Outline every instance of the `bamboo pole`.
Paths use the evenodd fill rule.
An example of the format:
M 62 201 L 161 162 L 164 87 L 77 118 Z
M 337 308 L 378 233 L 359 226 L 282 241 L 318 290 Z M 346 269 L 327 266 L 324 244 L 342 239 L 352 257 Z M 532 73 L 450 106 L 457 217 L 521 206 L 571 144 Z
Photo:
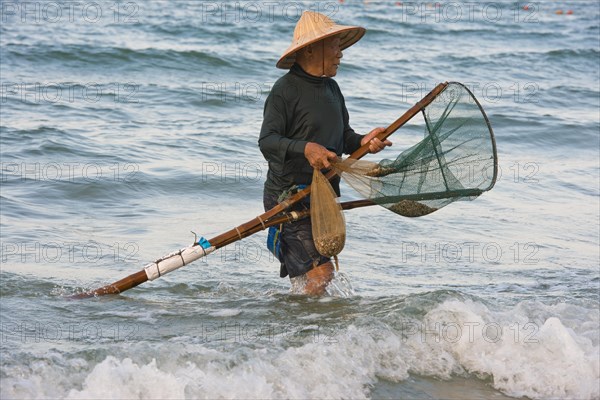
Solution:
M 117 289 L 122 288 L 121 292 L 130 288 L 137 286 L 136 282 L 142 281 L 142 283 L 148 280 L 147 275 L 145 270 L 141 270 L 134 274 L 130 275 L 123 279 L 93 291 L 74 295 L 69 297 L 75 299 L 80 299 L 110 294 L 118 294 Z M 294 222 L 310 216 L 310 210 L 305 210 L 301 211 L 281 214 L 267 221 L 264 226 L 260 225 L 248 230 L 243 233 L 243 237 L 247 237 L 264 229 L 284 223 Z M 343 210 L 349 210 L 362 207 L 377 205 L 370 200 L 356 200 L 354 201 L 344 202 L 340 204 Z M 220 247 L 223 247 L 238 240 L 235 236 L 231 241 L 224 241 Z
M 210 244 L 217 249 L 241 239 L 266 228 L 271 219 L 284 211 L 310 193 L 310 186 L 293 195 L 270 210 L 258 216 L 247 222 L 221 234 L 209 240 Z M 128 276 L 120 280 L 92 291 L 73 296 L 73 298 L 86 298 L 111 294 L 118 294 L 137 286 L 149 280 L 146 270 L 142 270 Z M 383 141 L 411 119 L 428 105 L 447 87 L 448 83 L 446 82 L 438 85 L 429 93 L 384 130 L 377 137 Z M 369 152 L 369 142 L 350 155 L 350 158 L 359 159 Z M 332 171 L 326 176 L 330 178 L 336 174 Z M 193 246 L 199 246 L 197 243 Z

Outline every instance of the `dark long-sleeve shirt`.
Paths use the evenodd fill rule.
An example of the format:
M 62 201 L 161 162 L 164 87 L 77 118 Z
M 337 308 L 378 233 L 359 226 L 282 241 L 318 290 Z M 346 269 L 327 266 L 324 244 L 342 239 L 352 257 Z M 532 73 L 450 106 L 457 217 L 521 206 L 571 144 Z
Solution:
M 289 72 L 275 83 L 266 101 L 264 109 L 264 118 L 259 139 L 259 147 L 269 165 L 265 189 L 266 194 L 278 195 L 294 185 L 311 183 L 313 170 L 304 155 L 305 146 L 309 142 L 316 142 L 339 155 L 349 154 L 359 148 L 363 135 L 356 134 L 349 124 L 349 117 L 343 96 L 335 80 L 328 78 L 315 77 L 306 73 L 299 65 L 294 64 Z

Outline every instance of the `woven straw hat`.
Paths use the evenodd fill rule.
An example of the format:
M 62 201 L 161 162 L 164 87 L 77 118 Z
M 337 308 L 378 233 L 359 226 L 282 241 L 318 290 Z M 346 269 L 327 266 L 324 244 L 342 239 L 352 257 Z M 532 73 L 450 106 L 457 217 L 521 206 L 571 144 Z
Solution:
M 328 37 L 340 34 L 340 49 L 343 50 L 349 47 L 362 38 L 366 31 L 364 27 L 338 25 L 328 17 L 320 13 L 309 11 L 304 11 L 295 28 L 292 44 L 289 46 L 276 64 L 277 68 L 288 69 L 294 64 L 297 51 L 311 44 L 319 41 Z

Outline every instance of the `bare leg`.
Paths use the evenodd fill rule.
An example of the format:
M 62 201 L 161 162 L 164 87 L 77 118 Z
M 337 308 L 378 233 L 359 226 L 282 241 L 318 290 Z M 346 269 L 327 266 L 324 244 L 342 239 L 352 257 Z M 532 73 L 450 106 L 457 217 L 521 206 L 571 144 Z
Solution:
M 327 262 L 316 267 L 309 271 L 306 275 L 307 280 L 305 285 L 304 292 L 305 294 L 318 296 L 323 295 L 327 286 L 334 276 L 334 267 L 331 262 Z

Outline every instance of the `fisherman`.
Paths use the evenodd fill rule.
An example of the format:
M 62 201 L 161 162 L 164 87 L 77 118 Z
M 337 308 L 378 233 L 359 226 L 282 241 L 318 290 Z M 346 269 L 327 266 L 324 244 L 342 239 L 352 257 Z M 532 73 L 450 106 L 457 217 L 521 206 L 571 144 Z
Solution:
M 286 197 L 311 184 L 313 168 L 326 169 L 330 167 L 330 162 L 343 154 L 350 154 L 364 144 L 369 143 L 369 152 L 375 153 L 392 144 L 388 140 L 382 141 L 375 137 L 385 129 L 376 128 L 366 135 L 359 135 L 349 126 L 349 117 L 343 96 L 336 81 L 332 79 L 337 73 L 343 51 L 362 38 L 366 31 L 363 27 L 339 25 L 326 16 L 317 12 L 305 11 L 296 25 L 292 43 L 277 62 L 276 67 L 290 70 L 275 83 L 265 103 L 264 118 L 259 139 L 259 147 L 269 166 L 267 177 L 264 187 L 264 210 L 270 210 Z M 322 295 L 333 276 L 334 268 L 330 258 L 320 255 L 314 246 L 310 218 L 284 225 L 280 235 L 280 274 L 282 278 L 289 275 L 293 288 L 309 295 Z M 308 208 L 310 203 L 305 199 L 294 206 L 296 210 Z M 332 184 L 339 197 L 339 178 L 333 180 Z

